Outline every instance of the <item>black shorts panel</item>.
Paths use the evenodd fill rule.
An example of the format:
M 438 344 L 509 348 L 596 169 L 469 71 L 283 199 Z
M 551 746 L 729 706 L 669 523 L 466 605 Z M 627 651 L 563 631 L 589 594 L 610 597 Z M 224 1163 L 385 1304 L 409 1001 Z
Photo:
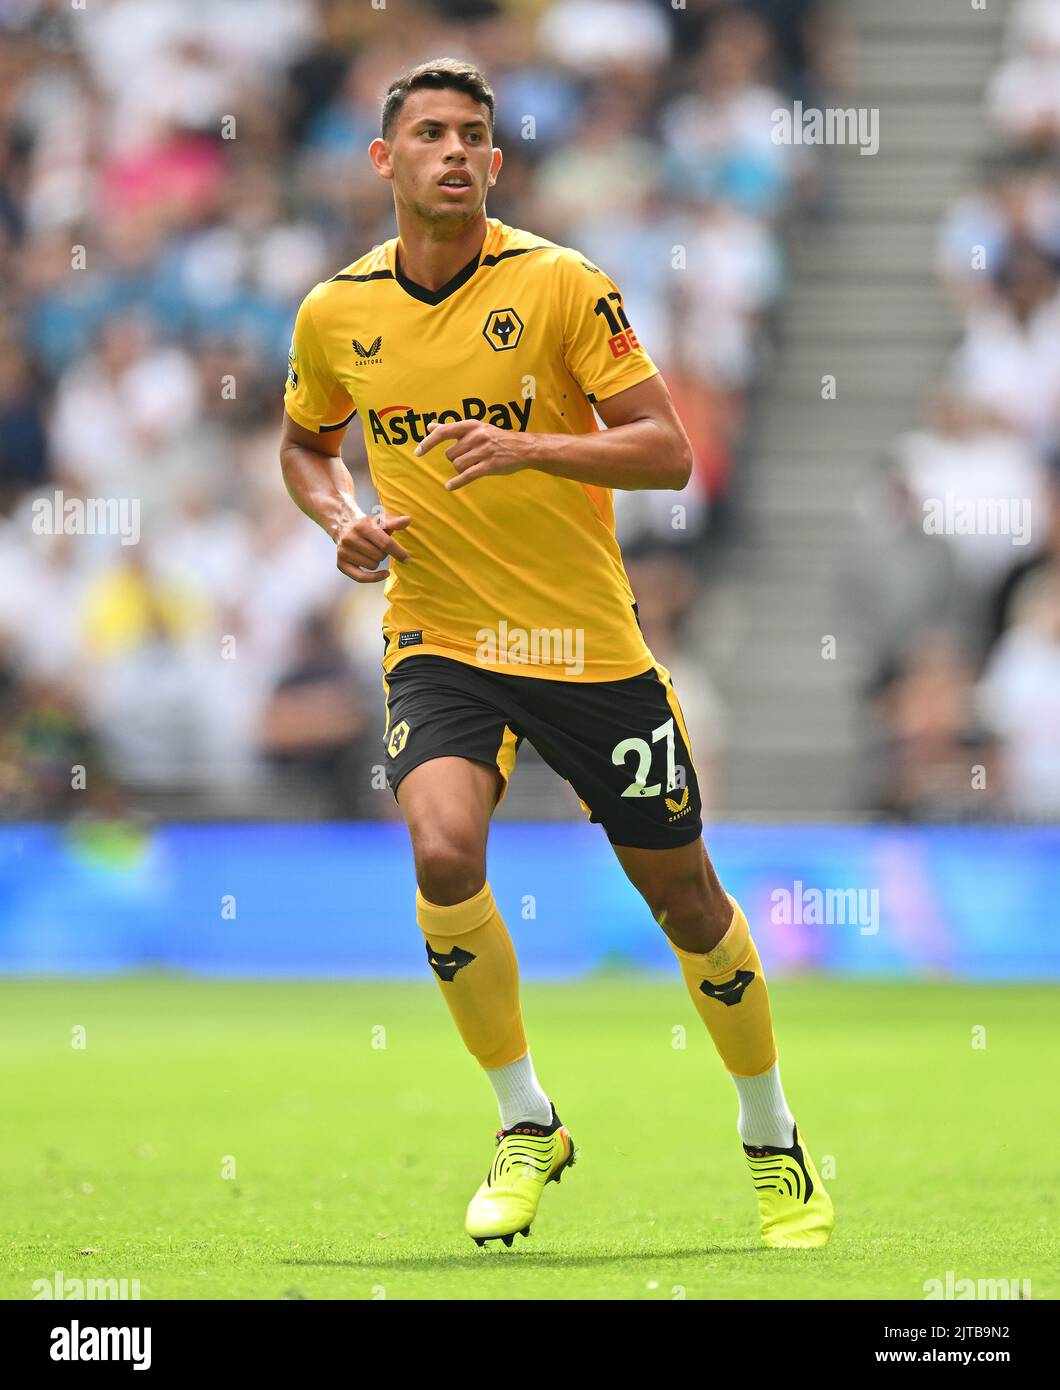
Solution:
M 476 689 L 474 681 L 460 679 L 464 670 L 474 677 L 475 671 L 447 658 L 425 655 L 404 660 L 385 680 L 387 695 L 387 713 L 384 753 L 387 780 L 395 797 L 400 780 L 421 763 L 443 756 L 458 756 L 497 766 L 505 776 L 499 799 L 503 799 L 519 740 L 488 691 Z
M 387 676 L 387 732 L 384 749 L 388 783 L 395 792 L 401 779 L 419 763 L 441 756 L 461 756 L 499 766 L 507 782 L 519 743 L 526 738 L 549 766 L 572 785 L 591 821 L 601 824 L 610 841 L 617 846 L 657 849 L 681 847 L 702 834 L 700 791 L 673 685 L 654 667 L 634 677 L 606 682 L 574 682 L 501 674 L 435 654 L 408 656 Z

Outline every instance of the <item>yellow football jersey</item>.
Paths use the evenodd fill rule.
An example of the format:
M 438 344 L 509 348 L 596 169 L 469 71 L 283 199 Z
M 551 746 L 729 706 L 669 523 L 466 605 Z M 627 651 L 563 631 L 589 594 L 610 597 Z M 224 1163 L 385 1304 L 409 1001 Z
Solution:
M 501 673 L 580 681 L 618 680 L 645 671 L 654 661 L 643 639 L 615 534 L 612 490 L 532 470 L 479 479 L 450 493 L 443 484 L 456 474 L 443 441 L 423 457 L 412 453 L 430 421 L 478 418 L 508 430 L 581 434 L 598 429 L 591 406 L 652 376 L 658 369 L 636 339 L 614 282 L 579 253 L 490 218 L 481 252 L 443 287 L 431 292 L 407 279 L 396 259 L 397 238 L 389 240 L 310 291 L 297 311 L 284 404 L 293 421 L 321 434 L 360 418 L 374 485 L 387 515 L 410 514 L 410 526 L 395 535 L 413 562 L 392 561 L 385 587 L 385 674 L 408 655 L 439 654 Z

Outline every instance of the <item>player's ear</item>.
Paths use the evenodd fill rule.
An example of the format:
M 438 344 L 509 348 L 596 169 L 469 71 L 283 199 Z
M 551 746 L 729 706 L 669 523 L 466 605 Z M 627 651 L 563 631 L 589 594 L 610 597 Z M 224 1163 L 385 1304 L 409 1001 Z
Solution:
M 369 157 L 377 173 L 385 179 L 392 179 L 393 175 L 392 160 L 389 143 L 378 137 L 371 142 L 368 151 Z
M 499 147 L 494 147 L 492 157 L 491 167 L 488 186 L 492 187 L 495 183 L 503 161 L 503 157 L 502 152 Z

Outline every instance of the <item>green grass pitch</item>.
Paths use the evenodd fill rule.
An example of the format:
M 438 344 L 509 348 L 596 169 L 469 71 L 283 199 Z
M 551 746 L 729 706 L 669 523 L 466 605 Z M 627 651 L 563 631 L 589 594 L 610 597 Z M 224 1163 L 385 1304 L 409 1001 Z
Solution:
M 488 1085 L 456 1036 L 435 983 L 217 982 L 166 976 L 83 982 L 6 980 L 0 983 L 0 1081 L 6 1136 L 0 1155 L 0 1297 L 30 1299 L 36 1278 L 139 1278 L 141 1298 L 542 1299 L 922 1299 L 932 1277 L 1031 1279 L 1034 1299 L 1056 1297 L 1054 1161 L 1057 1094 L 1047 1080 L 1057 995 L 1051 988 L 777 978 L 771 986 L 786 1090 L 818 1166 L 833 1158 L 837 1232 L 825 1251 L 771 1251 L 758 1246 L 755 1201 L 735 1131 L 736 1096 L 676 974 L 673 979 L 608 974 L 572 984 L 524 984 L 524 1009 L 537 1070 L 580 1148 L 576 1166 L 545 1193 L 531 1238 L 478 1250 L 462 1230 L 464 1206 L 490 1163 L 497 1115 Z

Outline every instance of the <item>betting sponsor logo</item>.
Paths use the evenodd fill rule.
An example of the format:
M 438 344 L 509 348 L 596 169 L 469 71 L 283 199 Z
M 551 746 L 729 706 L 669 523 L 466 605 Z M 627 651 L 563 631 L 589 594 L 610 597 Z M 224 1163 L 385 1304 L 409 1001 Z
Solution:
M 609 331 L 608 345 L 613 357 L 620 358 L 641 347 L 625 313 L 620 293 L 613 291 L 595 301 L 593 312 L 606 323 Z

